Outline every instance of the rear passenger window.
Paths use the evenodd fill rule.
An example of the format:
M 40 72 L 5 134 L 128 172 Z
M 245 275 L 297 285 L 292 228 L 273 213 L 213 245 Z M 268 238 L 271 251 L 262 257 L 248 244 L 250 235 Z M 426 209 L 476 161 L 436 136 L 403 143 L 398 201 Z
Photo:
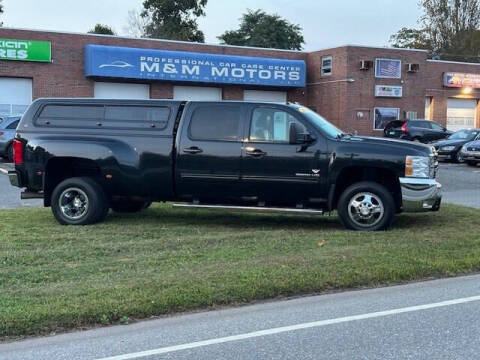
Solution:
M 431 129 L 430 123 L 425 121 L 418 121 L 416 122 L 415 122 L 413 126 L 418 128 Z
M 231 141 L 238 140 L 239 129 L 241 122 L 241 112 L 239 106 L 205 106 L 197 108 L 194 112 L 190 123 L 189 132 L 190 138 L 198 140 L 220 140 Z
M 433 122 L 430 124 L 433 129 L 439 131 L 443 131 L 443 127 Z
M 8 125 L 7 128 L 7 129 L 12 130 L 12 129 L 16 129 L 19 123 L 19 119 L 18 121 L 15 121 Z
M 166 107 L 150 106 L 107 106 L 105 112 L 105 126 L 119 127 L 121 128 L 126 127 L 131 128 L 154 127 L 158 129 L 163 129 L 167 126 L 169 117 L 170 109 Z

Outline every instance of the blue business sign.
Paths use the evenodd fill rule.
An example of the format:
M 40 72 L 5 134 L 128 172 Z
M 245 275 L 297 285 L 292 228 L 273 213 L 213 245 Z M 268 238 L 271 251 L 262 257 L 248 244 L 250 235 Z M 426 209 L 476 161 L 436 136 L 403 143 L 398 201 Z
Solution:
M 306 68 L 304 60 L 291 60 L 268 58 L 235 56 L 174 51 L 145 49 L 95 45 L 87 45 L 85 52 L 85 72 L 86 76 L 176 81 L 254 85 L 296 87 L 304 87 L 306 83 Z

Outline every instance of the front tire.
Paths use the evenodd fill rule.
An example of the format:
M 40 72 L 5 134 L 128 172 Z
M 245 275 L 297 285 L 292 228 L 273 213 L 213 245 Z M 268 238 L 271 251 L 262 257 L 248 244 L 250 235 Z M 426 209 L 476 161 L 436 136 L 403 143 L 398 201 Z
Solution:
M 396 210 L 395 202 L 391 193 L 383 186 L 374 182 L 359 182 L 348 187 L 341 195 L 338 203 L 337 210 L 341 220 L 345 227 L 352 230 L 361 231 L 375 231 L 388 229 L 392 224 Z
M 63 225 L 86 225 L 96 223 L 104 220 L 108 212 L 109 207 L 107 198 L 102 188 L 97 182 L 90 178 L 84 177 L 76 177 L 67 179 L 58 184 L 52 193 L 51 204 L 52 211 L 54 216 L 59 223 Z
M 458 163 L 464 163 L 465 161 L 463 157 L 463 153 L 462 155 L 461 150 L 460 150 L 456 153 L 455 158 L 455 162 Z

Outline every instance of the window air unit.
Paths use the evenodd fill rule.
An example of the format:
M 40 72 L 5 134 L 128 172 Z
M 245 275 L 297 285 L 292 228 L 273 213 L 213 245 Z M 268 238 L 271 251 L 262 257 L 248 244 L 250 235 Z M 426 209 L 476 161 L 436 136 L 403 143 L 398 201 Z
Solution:
M 406 64 L 407 72 L 414 73 L 419 71 L 419 64 L 406 63 L 408 64 Z
M 372 66 L 373 68 L 373 61 L 369 60 L 361 60 L 360 63 L 360 70 L 369 70 Z

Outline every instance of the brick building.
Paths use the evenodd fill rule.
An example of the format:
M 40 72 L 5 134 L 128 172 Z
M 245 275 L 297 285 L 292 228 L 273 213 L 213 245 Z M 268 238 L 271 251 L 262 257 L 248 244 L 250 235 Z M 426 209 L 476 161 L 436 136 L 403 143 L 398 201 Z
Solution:
M 453 130 L 468 127 L 480 127 L 478 100 L 480 96 L 480 64 L 475 64 L 428 60 L 426 51 L 358 46 L 347 46 L 310 52 L 289 51 L 147 39 L 135 39 L 109 36 L 0 28 L 0 114 L 22 113 L 32 100 L 41 97 L 81 97 L 222 100 L 290 101 L 304 103 L 343 129 L 369 135 L 381 135 L 384 124 L 393 118 L 425 118 L 436 121 Z

